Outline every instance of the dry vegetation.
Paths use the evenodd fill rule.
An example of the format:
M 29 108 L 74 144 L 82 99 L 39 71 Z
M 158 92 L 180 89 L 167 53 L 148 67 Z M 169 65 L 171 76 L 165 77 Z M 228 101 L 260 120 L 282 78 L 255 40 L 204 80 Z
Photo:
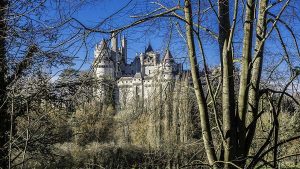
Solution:
M 300 15 L 298 0 L 204 0 L 180 0 L 176 1 L 162 0 L 152 2 L 131 0 L 123 7 L 96 25 L 86 25 L 72 15 L 87 3 L 95 1 L 41 0 L 0 0 L 0 168 L 161 168 L 300 168 L 300 128 L 299 89 L 300 61 L 299 38 Z M 83 48 L 87 52 L 84 61 L 88 54 L 88 42 L 93 35 L 105 35 L 133 29 L 149 29 L 152 34 L 159 30 L 169 38 L 168 47 L 174 37 L 178 47 L 183 47 L 181 53 L 188 62 L 190 70 L 190 79 L 171 81 L 164 87 L 158 87 L 147 100 L 132 99 L 123 104 L 121 109 L 116 105 L 114 95 L 115 83 L 112 79 L 99 80 L 94 77 L 94 68 L 84 71 L 68 68 L 62 71 L 57 79 L 53 80 L 51 70 L 72 65 L 72 61 Z M 209 54 L 214 45 L 220 64 L 219 68 L 211 68 L 206 61 L 214 58 Z M 106 97 L 101 101 L 95 91 L 101 86 L 105 86 Z M 110 22 L 120 16 L 127 19 L 112 27 Z

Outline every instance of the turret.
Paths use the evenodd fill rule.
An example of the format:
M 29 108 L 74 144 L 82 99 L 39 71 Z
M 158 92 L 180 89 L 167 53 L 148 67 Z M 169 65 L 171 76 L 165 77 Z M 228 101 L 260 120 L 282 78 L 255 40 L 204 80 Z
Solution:
M 111 39 L 111 48 L 113 52 L 117 53 L 118 49 L 118 39 L 117 34 L 115 31 L 113 34 L 112 32 Z
M 162 69 L 163 77 L 166 79 L 171 79 L 173 76 L 173 72 L 175 67 L 174 63 L 174 59 L 170 51 L 168 50 L 170 49 L 167 49 L 164 57 L 162 61 Z
M 99 44 L 96 44 L 94 52 L 94 57 L 96 62 L 98 57 L 100 60 L 103 56 L 108 54 L 108 47 L 106 41 L 107 40 L 102 39 Z
M 119 76 L 119 64 L 118 64 L 120 59 L 119 56 L 120 58 L 119 54 L 118 41 L 118 34 L 115 32 L 113 32 L 111 36 L 111 56 L 114 63 L 114 70 L 115 76 Z
M 99 44 L 96 45 L 96 48 L 94 53 L 95 59 L 94 64 L 95 76 L 101 80 L 106 79 L 114 79 L 115 77 L 115 71 L 114 73 L 115 67 L 114 62 L 112 58 L 112 51 L 110 50 L 106 40 L 102 40 Z M 108 92 L 107 86 L 104 85 L 100 83 L 98 88 L 95 91 L 95 92 L 100 100 L 104 100 L 108 94 L 107 90 Z
M 126 40 L 125 36 L 123 36 L 121 41 L 122 51 L 122 58 L 125 64 L 126 62 L 127 64 L 127 38 Z
M 163 59 L 163 63 L 167 65 L 172 65 L 174 63 L 174 59 L 169 49 L 168 50 L 167 48 L 166 53 Z
M 114 78 L 114 62 L 111 57 L 111 53 L 108 47 L 106 40 L 102 40 L 99 44 L 96 45 L 96 48 L 94 53 L 95 59 L 94 65 L 95 69 L 96 76 L 101 79 L 102 78 Z
M 154 52 L 154 51 L 149 41 L 148 47 L 145 49 L 145 53 Z

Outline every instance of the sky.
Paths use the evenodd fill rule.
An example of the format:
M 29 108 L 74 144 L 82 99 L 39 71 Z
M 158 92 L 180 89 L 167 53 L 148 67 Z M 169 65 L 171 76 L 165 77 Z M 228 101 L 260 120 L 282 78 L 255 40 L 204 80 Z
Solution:
M 127 30 L 122 32 L 122 35 L 125 35 L 128 41 L 128 63 L 135 57 L 137 53 L 143 52 L 148 45 L 150 43 L 154 49 L 162 55 L 163 55 L 169 41 L 170 32 L 172 32 L 170 47 L 172 55 L 180 62 L 184 62 L 188 69 L 188 62 L 186 49 L 186 45 L 176 30 L 175 26 L 170 27 L 170 23 L 175 21 L 167 18 L 163 18 L 154 24 L 151 22 Z M 89 27 L 93 27 L 124 7 L 131 0 L 91 0 L 91 2 L 80 7 L 72 16 Z M 101 25 L 101 28 L 106 29 L 110 29 L 126 25 L 128 23 L 132 22 L 132 16 L 144 14 L 157 8 L 156 4 L 151 4 L 152 1 L 148 0 L 134 0 L 126 8 L 106 21 L 105 25 Z M 89 69 L 93 60 L 93 51 L 96 44 L 100 42 L 104 38 L 109 38 L 109 35 L 100 33 L 93 33 L 87 37 L 88 47 L 87 49 L 80 49 L 76 59 L 74 60 L 75 68 L 80 68 L 84 70 Z M 202 39 L 208 64 L 212 66 L 220 65 L 217 41 L 204 32 L 203 31 Z M 266 59 L 268 64 L 271 65 L 279 60 L 279 56 L 283 55 L 280 42 L 271 38 L 267 42 L 265 50 L 267 54 Z M 234 38 L 235 56 L 237 58 L 241 58 L 243 27 L 242 28 L 243 17 L 239 17 L 237 21 L 236 33 Z M 217 24 L 213 13 L 210 11 L 212 13 L 207 13 L 201 17 L 201 25 L 209 28 L 216 32 L 218 31 Z M 283 40 L 289 48 L 291 55 L 296 55 L 295 50 L 290 50 L 295 48 L 288 32 L 282 24 L 278 26 L 282 34 Z M 299 17 L 299 8 L 298 10 L 297 6 L 291 6 L 288 10 L 288 14 L 285 16 L 286 22 L 296 22 L 292 20 L 298 17 L 288 16 L 292 14 Z M 298 19 L 297 24 L 292 25 L 297 37 L 300 38 L 299 34 L 300 30 L 299 18 Z M 276 14 L 279 12 L 281 5 L 272 9 L 272 12 Z M 163 1 L 172 4 L 173 0 Z M 270 55 L 278 55 L 278 57 L 267 57 Z M 182 22 L 179 26 L 184 29 L 184 25 Z M 298 57 L 293 63 L 298 64 Z M 242 6 L 238 14 L 242 14 Z M 85 56 L 88 50 L 88 56 L 86 60 Z M 64 33 L 70 33 L 68 29 Z M 201 57 L 197 60 L 201 63 Z M 273 31 L 273 35 L 277 32 Z M 272 4 L 273 0 L 270 1 Z
M 162 58 L 167 46 L 169 39 L 169 32 L 170 28 L 169 26 L 170 20 L 163 18 L 158 25 L 144 24 L 135 28 L 124 31 L 121 33 L 128 39 L 128 63 L 135 57 L 137 53 L 144 52 L 145 48 L 150 44 L 152 45 L 153 49 L 160 53 Z M 85 5 L 72 16 L 85 24 L 92 27 L 122 8 L 130 1 L 128 0 L 102 0 L 104 1 L 94 2 Z M 131 16 L 143 10 L 147 10 L 139 0 L 132 2 L 129 6 L 111 19 L 108 20 L 104 27 L 108 29 L 114 28 L 131 22 L 132 20 Z M 170 48 L 172 55 L 176 58 L 178 62 L 184 62 L 188 68 L 187 54 L 185 50 L 186 46 L 183 42 L 181 37 L 178 37 L 178 34 L 173 26 L 173 30 L 172 32 L 173 36 L 171 39 Z M 108 39 L 110 36 L 106 34 L 96 33 L 89 36 L 89 57 L 86 63 L 83 67 L 83 69 L 88 69 L 93 60 L 93 49 L 96 43 L 99 43 L 103 38 Z M 208 54 L 216 56 L 214 57 L 209 57 L 213 59 L 208 59 L 209 64 L 216 65 L 219 63 L 217 49 L 217 45 L 211 43 L 205 48 L 209 50 Z M 83 56 L 79 56 L 87 54 L 85 50 L 80 50 L 82 51 L 78 54 L 78 58 L 74 61 L 77 67 L 81 66 L 81 62 L 83 61 Z M 152 8 L 150 1 L 145 0 L 151 6 L 148 8 Z M 133 9 L 135 10 L 133 14 Z

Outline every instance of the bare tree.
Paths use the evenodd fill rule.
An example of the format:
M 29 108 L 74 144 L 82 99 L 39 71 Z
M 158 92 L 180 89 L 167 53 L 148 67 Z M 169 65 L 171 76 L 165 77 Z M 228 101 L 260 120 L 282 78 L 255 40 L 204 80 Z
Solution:
M 222 81 L 223 85 L 222 102 L 223 129 L 222 133 L 226 139 L 223 140 L 224 152 L 224 161 L 219 162 L 215 155 L 213 149 L 213 141 L 210 137 L 206 137 L 207 128 L 202 127 L 203 135 L 211 145 L 205 145 L 207 152 L 208 160 L 211 166 L 217 163 L 224 163 L 225 168 L 245 167 L 249 152 L 250 147 L 252 143 L 256 129 L 256 124 L 258 119 L 262 113 L 258 109 L 260 90 L 260 81 L 262 73 L 262 67 L 265 41 L 269 37 L 277 22 L 288 5 L 289 1 L 285 2 L 275 19 L 268 33 L 267 30 L 267 14 L 268 10 L 274 4 L 268 5 L 268 1 L 263 0 L 259 2 L 258 14 L 258 18 L 256 22 L 256 43 L 252 48 L 252 42 L 254 31 L 253 27 L 255 19 L 254 14 L 256 9 L 254 1 L 248 0 L 245 5 L 246 9 L 244 23 L 243 44 L 243 48 L 241 61 L 242 65 L 240 79 L 239 96 L 237 100 L 235 99 L 234 88 L 233 56 L 232 49 L 232 43 L 238 9 L 238 1 L 235 1 L 235 5 L 232 25 L 230 29 L 221 33 L 219 36 L 225 38 L 222 50 Z M 195 60 L 195 47 L 193 43 L 192 28 L 187 25 L 187 38 L 191 40 L 188 44 L 190 60 L 192 69 L 197 67 Z M 276 149 L 278 142 L 278 111 L 273 109 L 274 113 L 274 131 L 272 128 L 271 133 L 275 132 L 274 155 L 275 161 L 277 156 Z M 257 155 L 261 161 L 262 156 L 262 152 L 270 142 L 267 138 L 265 143 L 256 154 L 254 160 L 247 166 L 251 168 L 259 161 Z M 219 16 L 225 16 L 230 11 L 222 5 L 229 6 L 229 1 L 219 1 Z M 191 19 L 191 1 L 185 1 L 186 16 Z M 192 71 L 195 89 L 199 90 L 195 81 L 200 81 L 197 75 L 197 71 Z M 297 73 L 292 76 L 290 82 L 286 85 L 286 89 L 292 81 L 299 75 Z M 204 117 L 200 120 L 205 122 L 207 127 L 209 123 L 208 119 Z M 207 104 L 199 99 L 199 107 Z M 290 140 L 298 139 L 300 136 L 295 136 Z M 220 21 L 221 26 L 224 30 L 227 26 L 222 26 L 222 21 Z M 204 108 L 200 113 L 207 114 Z M 186 23 L 192 25 L 192 20 Z M 278 106 L 282 103 L 279 102 L 275 104 Z M 278 165 L 274 162 L 273 168 Z M 253 47 L 254 49 L 254 55 L 252 56 Z M 199 93 L 201 94 L 201 89 Z
M 69 40 L 69 36 L 65 39 L 59 38 L 58 34 L 62 27 L 68 23 L 67 18 L 54 18 L 50 19 L 44 16 L 45 12 L 44 10 L 52 10 L 49 8 L 45 8 L 48 1 L 44 0 L 34 1 L 13 1 L 4 0 L 0 2 L 0 53 L 0 99 L 0 168 L 6 168 L 10 167 L 9 155 L 10 143 L 15 131 L 15 121 L 16 117 L 25 113 L 24 110 L 26 110 L 22 104 L 14 105 L 11 109 L 12 102 L 15 98 L 17 94 L 13 94 L 14 89 L 20 80 L 26 81 L 24 77 L 36 74 L 39 70 L 45 68 L 47 64 L 49 67 L 56 65 L 66 64 L 70 63 L 70 56 L 63 52 L 65 45 Z M 59 6 L 62 1 L 52 1 Z M 14 109 L 19 111 L 17 113 L 13 113 Z
M 205 165 L 215 168 L 253 168 L 259 164 L 278 168 L 279 152 L 280 146 L 300 138 L 298 135 L 280 140 L 280 117 L 283 98 L 287 97 L 298 104 L 297 99 L 287 91 L 297 79 L 299 74 L 299 69 L 290 62 L 289 50 L 294 50 L 299 58 L 298 38 L 294 33 L 289 24 L 282 19 L 291 5 L 291 0 L 277 1 L 262 0 L 258 1 L 251 0 L 239 1 L 219 0 L 215 2 L 207 0 L 206 4 L 201 1 L 184 0 L 175 2 L 164 3 L 160 1 L 152 3 L 158 7 L 144 13 L 132 16 L 133 21 L 112 29 L 104 29 L 108 19 L 93 27 L 87 26 L 76 18 L 70 18 L 67 22 L 74 23 L 73 27 L 79 28 L 79 32 L 84 32 L 84 40 L 92 33 L 99 33 L 103 34 L 118 33 L 125 30 L 130 29 L 147 22 L 158 22 L 166 18 L 176 23 L 178 32 L 185 42 L 189 59 L 194 90 L 198 107 L 204 147 L 208 162 L 203 162 L 198 165 Z M 0 23 L 1 31 L 0 43 L 1 43 L 0 77 L 2 82 L 0 92 L 3 104 L 1 108 L 1 145 L 2 151 L 0 155 L 3 160 L 3 167 L 7 166 L 7 147 L 10 119 L 7 100 L 9 86 L 14 78 L 21 76 L 31 63 L 32 58 L 43 49 L 34 43 L 26 45 L 26 53 L 23 60 L 10 72 L 7 60 L 8 56 L 6 47 L 8 34 L 6 15 L 9 3 L 5 0 L 0 14 L 2 18 Z M 269 89 L 262 85 L 262 77 L 265 76 L 263 66 L 267 59 L 265 56 L 266 46 L 271 38 L 281 44 L 284 55 L 278 65 L 285 61 L 289 70 L 290 76 L 280 89 Z M 211 76 L 208 71 L 203 40 L 204 34 L 216 39 L 218 43 L 221 67 L 220 80 L 222 95 L 218 98 L 219 89 L 213 88 Z M 263 141 L 256 148 L 250 147 L 254 141 L 259 119 L 267 112 L 270 116 L 272 125 Z M 288 49 L 282 37 L 279 22 L 289 32 L 295 46 L 293 49 Z M 201 21 L 201 17 L 207 13 L 210 10 L 214 16 L 210 21 L 213 26 L 209 28 Z M 205 79 L 201 79 L 198 50 L 202 57 Z M 234 62 L 239 52 L 243 55 L 240 59 L 241 67 L 236 66 Z M 241 45 L 243 50 L 235 49 L 235 43 L 240 40 L 239 35 L 242 40 Z M 108 18 L 112 18 L 126 7 L 133 1 L 129 1 L 127 5 Z M 271 76 L 279 66 L 275 66 L 274 70 L 268 72 Z M 216 135 L 213 130 L 214 124 L 218 130 Z M 272 154 L 271 162 L 266 156 Z M 242 27 L 243 33 L 237 29 Z M 185 24 L 185 29 L 180 28 Z M 273 35 L 276 30 L 277 36 Z M 216 107 L 219 103 L 221 108 Z M 196 46 L 196 39 L 199 47 Z M 218 10 L 214 10 L 217 5 Z M 204 87 L 203 82 L 206 82 Z

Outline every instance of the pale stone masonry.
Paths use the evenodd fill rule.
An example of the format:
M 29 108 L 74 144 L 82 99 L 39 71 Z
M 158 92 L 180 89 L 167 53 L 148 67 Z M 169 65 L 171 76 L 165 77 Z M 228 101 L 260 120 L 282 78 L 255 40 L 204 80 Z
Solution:
M 165 50 L 162 56 L 152 48 L 151 44 L 148 44 L 147 48 L 142 52 L 136 55 L 130 63 L 127 62 L 127 42 L 125 37 L 120 38 L 117 34 L 113 34 L 110 41 L 104 40 L 97 44 L 94 53 L 95 57 L 94 62 L 94 68 L 96 77 L 100 79 L 100 89 L 96 91 L 98 96 L 105 101 L 113 101 L 117 112 L 114 116 L 114 120 L 118 123 L 117 136 L 117 143 L 130 143 L 140 145 L 146 145 L 154 148 L 158 148 L 164 144 L 169 145 L 188 141 L 192 134 L 193 97 L 190 78 L 189 71 L 183 71 L 183 67 L 181 63 L 177 63 L 173 57 L 169 49 Z M 121 41 L 120 45 L 117 40 Z
M 115 96 L 116 104 L 120 108 L 124 107 L 130 101 L 138 99 L 141 100 L 149 99 L 154 93 L 155 89 L 159 86 L 164 87 L 168 82 L 180 79 L 182 79 L 185 73 L 181 63 L 176 63 L 169 49 L 166 49 L 161 59 L 160 54 L 154 51 L 150 43 L 144 52 L 136 55 L 131 63 L 127 63 L 127 41 L 125 37 L 120 38 L 117 34 L 112 34 L 109 46 L 109 40 L 103 40 L 98 44 L 96 46 L 94 53 L 95 60 L 94 61 L 94 65 L 96 77 L 100 79 L 110 79 L 116 83 Z M 105 90 L 100 88 L 99 95 L 105 96 Z M 119 47 L 118 40 L 121 38 L 121 47 Z
M 127 42 L 125 37 L 121 38 L 113 34 L 110 41 L 104 40 L 97 44 L 95 50 L 94 68 L 96 77 L 100 79 L 100 87 L 96 95 L 105 101 L 103 103 L 114 101 L 116 113 L 113 120 L 118 124 L 116 128 L 116 143 L 128 143 L 138 145 L 146 145 L 150 147 L 159 149 L 163 145 L 175 145 L 181 143 L 186 143 L 193 139 L 199 137 L 200 130 L 196 128 L 197 124 L 197 110 L 190 72 L 184 71 L 181 63 L 177 63 L 173 57 L 170 50 L 166 48 L 161 57 L 159 53 L 154 50 L 150 44 L 144 51 L 136 55 L 130 63 L 127 62 Z M 212 84 L 217 85 L 220 69 L 216 68 L 209 71 L 212 76 Z M 200 72 L 202 79 L 204 74 Z M 120 45 L 117 40 L 121 41 Z

